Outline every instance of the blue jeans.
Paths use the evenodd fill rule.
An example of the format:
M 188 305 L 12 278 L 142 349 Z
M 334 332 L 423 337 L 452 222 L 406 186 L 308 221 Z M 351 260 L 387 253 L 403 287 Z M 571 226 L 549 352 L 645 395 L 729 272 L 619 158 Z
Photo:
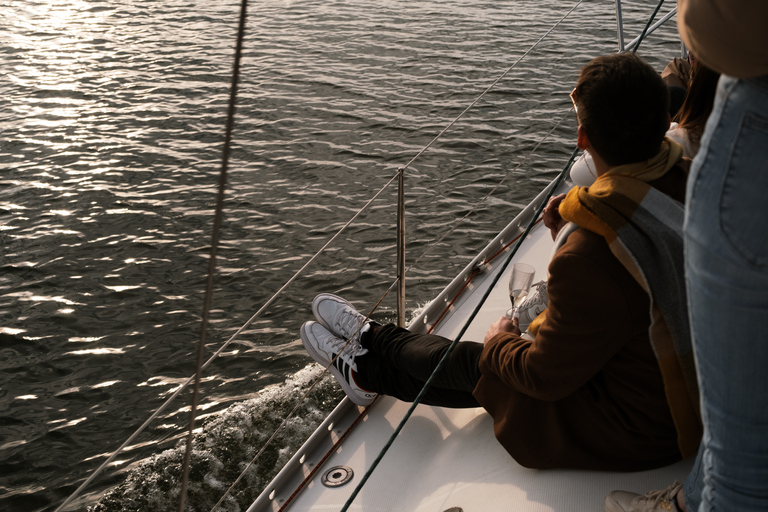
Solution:
M 684 233 L 689 309 L 700 390 L 704 433 L 697 460 L 684 488 L 685 505 L 689 511 L 768 511 L 768 76 L 745 80 L 723 76 L 720 80 L 713 112 L 708 120 L 700 151 L 694 161 L 688 183 Z

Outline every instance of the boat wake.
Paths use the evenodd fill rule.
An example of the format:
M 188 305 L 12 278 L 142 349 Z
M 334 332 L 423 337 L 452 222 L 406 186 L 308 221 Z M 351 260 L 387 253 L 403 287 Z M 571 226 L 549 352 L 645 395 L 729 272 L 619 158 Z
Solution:
M 290 377 L 282 384 L 271 386 L 263 390 L 257 398 L 238 403 L 205 421 L 195 436 L 189 479 L 186 510 L 209 512 L 281 424 L 285 416 L 292 410 L 324 370 L 319 365 L 311 364 Z M 225 499 L 216 511 L 237 512 L 245 510 L 340 401 L 344 394 L 330 375 L 326 374 L 253 465 L 249 467 L 239 484 Z M 176 446 L 141 462 L 130 472 L 124 482 L 104 495 L 97 504 L 88 508 L 89 512 L 167 511 L 178 509 L 185 444 L 185 439 L 181 439 Z

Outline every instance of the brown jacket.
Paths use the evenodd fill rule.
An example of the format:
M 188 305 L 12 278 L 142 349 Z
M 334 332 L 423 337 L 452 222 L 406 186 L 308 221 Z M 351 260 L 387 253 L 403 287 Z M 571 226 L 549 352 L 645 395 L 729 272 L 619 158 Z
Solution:
M 680 460 L 676 430 L 666 401 L 661 374 L 649 341 L 649 300 L 645 292 L 611 252 L 603 237 L 581 228 L 571 234 L 550 263 L 548 284 L 549 311 L 533 342 L 512 334 L 499 334 L 487 343 L 480 360 L 481 378 L 473 394 L 493 418 L 496 438 L 522 466 L 534 468 L 572 468 L 633 471 L 659 467 Z M 684 195 L 685 172 L 677 168 L 652 185 L 681 201 Z

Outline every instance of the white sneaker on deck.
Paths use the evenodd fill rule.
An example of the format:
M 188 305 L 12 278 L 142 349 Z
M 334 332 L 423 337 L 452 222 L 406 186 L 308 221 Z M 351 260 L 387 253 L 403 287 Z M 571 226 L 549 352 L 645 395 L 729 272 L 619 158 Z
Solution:
M 684 485 L 678 481 L 674 481 L 667 489 L 658 491 L 650 491 L 643 495 L 625 491 L 613 491 L 605 497 L 604 512 L 675 512 L 679 509 L 676 504 L 676 497 L 678 493 Z
M 516 313 L 518 318 L 519 327 L 522 332 L 525 332 L 532 321 L 543 311 L 548 307 L 548 302 L 547 281 L 541 281 L 532 285 L 532 287 L 536 287 L 536 291 L 528 296 L 519 307 Z
M 353 373 L 357 371 L 355 356 L 362 354 L 359 344 L 353 341 L 349 342 L 335 335 L 318 322 L 308 321 L 303 324 L 300 331 L 301 338 L 304 346 L 313 359 L 324 367 L 328 367 L 347 395 L 356 405 L 366 406 L 373 402 L 377 394 L 363 389 L 356 383 Z
M 366 319 L 366 317 L 357 311 L 351 303 L 341 297 L 327 293 L 321 293 L 313 299 L 312 307 L 313 313 L 320 324 L 337 336 L 346 340 L 353 338 L 353 343 L 359 344 L 360 331 Z

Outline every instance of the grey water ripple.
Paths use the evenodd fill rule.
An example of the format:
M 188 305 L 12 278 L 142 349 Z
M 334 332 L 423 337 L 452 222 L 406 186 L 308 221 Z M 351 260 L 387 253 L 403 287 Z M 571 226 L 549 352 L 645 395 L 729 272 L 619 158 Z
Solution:
M 0 509 L 13 511 L 51 511 L 194 371 L 194 367 L 239 3 L 229 0 L 124 0 L 0 0 L 4 27 L 0 39 L 0 199 Z M 561 1 L 465 1 L 266 0 L 249 14 L 208 348 L 210 354 L 237 329 L 377 191 L 561 16 Z M 411 262 L 520 162 L 571 106 L 567 96 L 580 66 L 597 54 L 615 51 L 611 3 L 588 2 L 407 170 L 407 231 Z M 311 362 L 296 339 L 315 293 L 341 292 L 362 308 L 372 306 L 394 278 L 395 190 L 387 190 L 308 272 L 210 368 L 203 382 L 203 415 L 226 425 L 213 428 L 217 453 L 203 456 L 214 472 L 219 453 L 250 449 L 231 436 L 238 428 L 254 439 L 286 410 L 256 399 L 247 419 L 240 402 L 257 397 L 269 384 L 290 398 L 294 376 Z M 407 304 L 411 312 L 435 296 L 493 235 L 558 171 L 570 152 L 576 121 L 570 117 L 496 195 L 424 257 L 409 279 Z M 142 462 L 173 446 L 185 428 L 187 400 L 181 398 L 120 458 L 74 508 L 93 506 L 108 487 L 121 483 L 158 479 L 160 468 L 137 470 Z M 671 31 L 645 47 L 650 61 L 661 70 L 676 35 Z M 624 0 L 629 30 L 641 30 L 649 2 Z M 307 419 L 281 449 L 298 446 L 312 427 Z M 313 407 L 324 412 L 339 398 L 327 387 Z M 374 317 L 385 322 L 393 317 L 394 302 L 388 298 Z M 119 495 L 126 506 L 139 498 L 134 487 Z M 114 493 L 102 510 L 121 510 Z M 204 488 L 201 500 L 211 499 L 217 491 Z M 270 469 L 260 470 L 258 483 L 267 480 Z

